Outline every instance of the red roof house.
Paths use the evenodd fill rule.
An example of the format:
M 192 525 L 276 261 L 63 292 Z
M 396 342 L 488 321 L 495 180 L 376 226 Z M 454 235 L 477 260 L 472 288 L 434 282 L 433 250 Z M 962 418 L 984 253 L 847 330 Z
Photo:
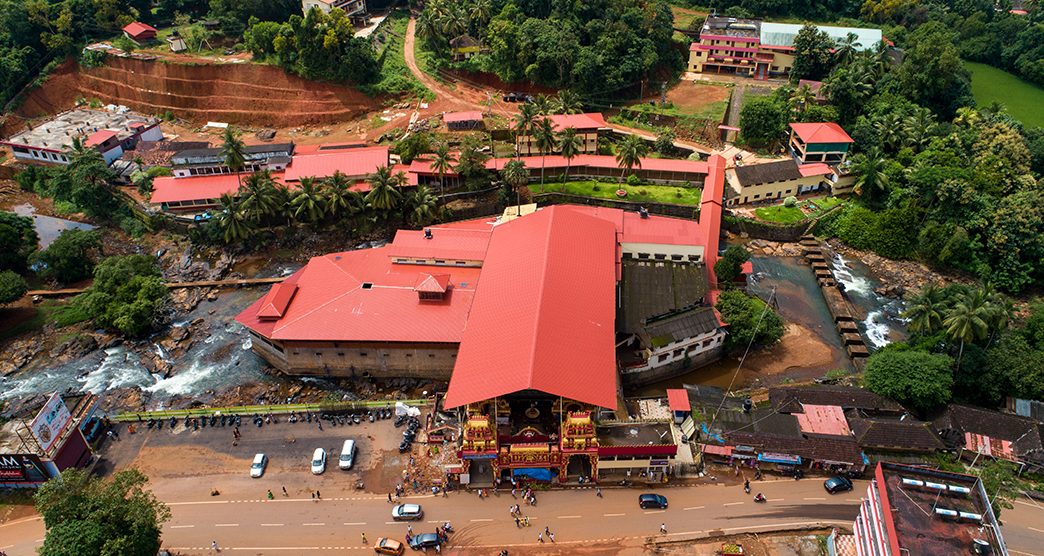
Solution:
M 149 41 L 156 39 L 157 29 L 147 24 L 135 21 L 122 28 L 125 35 L 136 43 L 140 44 Z
M 854 143 L 854 140 L 837 124 L 833 122 L 822 122 L 820 123 L 793 123 L 789 124 L 792 131 L 806 143 Z

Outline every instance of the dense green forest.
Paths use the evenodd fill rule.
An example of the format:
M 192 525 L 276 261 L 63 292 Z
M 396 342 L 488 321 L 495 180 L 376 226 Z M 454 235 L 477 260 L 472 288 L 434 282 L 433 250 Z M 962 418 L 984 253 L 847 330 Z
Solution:
M 585 96 L 608 97 L 623 89 L 636 85 L 659 70 L 678 72 L 684 64 L 682 53 L 672 46 L 672 15 L 666 0 L 595 0 L 580 2 L 521 0 L 470 0 L 462 1 L 428 0 L 418 19 L 417 34 L 444 64 L 449 58 L 451 40 L 467 34 L 483 42 L 489 50 L 467 61 L 466 68 L 495 74 L 505 82 L 527 81 L 548 87 L 571 88 Z

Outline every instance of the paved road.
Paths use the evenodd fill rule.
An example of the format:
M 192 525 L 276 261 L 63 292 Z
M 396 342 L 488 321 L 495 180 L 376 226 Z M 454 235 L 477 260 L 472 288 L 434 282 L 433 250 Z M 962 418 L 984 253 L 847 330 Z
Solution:
M 436 524 L 451 520 L 456 529 L 446 553 L 484 554 L 504 547 L 535 554 L 551 550 L 550 544 L 538 545 L 536 536 L 547 526 L 556 536 L 556 546 L 613 553 L 638 551 L 650 539 L 682 539 L 699 532 L 744 533 L 766 526 L 795 527 L 806 524 L 848 525 L 857 512 L 859 493 L 865 492 L 866 482 L 857 483 L 855 492 L 831 496 L 824 493 L 818 480 L 780 480 L 753 484 L 769 499 L 765 505 L 756 504 L 739 487 L 712 485 L 661 489 L 671 502 L 667 511 L 640 510 L 635 502 L 639 489 L 606 489 L 601 500 L 590 489 L 539 493 L 537 507 L 522 506 L 533 527 L 518 529 L 508 514 L 508 507 L 515 502 L 507 493 L 481 500 L 471 493 L 456 492 L 447 497 L 417 496 L 406 499 L 423 505 L 426 514 L 421 522 L 412 524 L 415 532 L 432 531 Z M 362 542 L 363 533 L 371 544 L 379 536 L 404 537 L 408 525 L 392 521 L 386 497 L 365 494 L 322 499 L 279 497 L 275 499 L 191 500 L 170 503 L 173 517 L 164 530 L 164 546 L 186 554 L 208 554 L 211 541 L 217 541 L 224 552 L 263 554 L 327 554 L 338 551 L 370 551 L 370 545 Z M 1040 556 L 1044 532 L 1044 507 L 1026 502 L 1017 502 L 1014 509 L 1004 511 L 1004 533 L 1012 554 Z M 29 519 L 0 526 L 1 548 L 11 556 L 30 555 L 43 537 L 42 521 Z M 658 535 L 660 523 L 668 526 L 668 536 Z

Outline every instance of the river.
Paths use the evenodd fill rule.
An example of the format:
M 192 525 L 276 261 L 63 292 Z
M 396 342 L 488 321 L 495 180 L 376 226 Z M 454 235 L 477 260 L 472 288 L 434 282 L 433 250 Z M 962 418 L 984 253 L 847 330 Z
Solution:
M 96 227 L 89 224 L 53 217 L 35 214 L 36 208 L 29 204 L 24 204 L 13 207 L 13 211 L 20 216 L 27 216 L 33 219 L 35 228 L 39 238 L 39 247 L 44 250 L 65 230 L 73 229 L 90 230 Z

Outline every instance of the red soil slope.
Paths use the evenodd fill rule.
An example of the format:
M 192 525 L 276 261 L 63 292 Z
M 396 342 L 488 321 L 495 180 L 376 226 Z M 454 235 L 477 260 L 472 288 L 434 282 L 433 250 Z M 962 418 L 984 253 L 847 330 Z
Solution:
M 23 118 L 53 113 L 70 108 L 77 97 L 96 98 L 105 103 L 122 104 L 144 113 L 158 115 L 169 111 L 178 117 L 195 122 L 218 121 L 251 126 L 288 127 L 311 124 L 323 124 L 349 120 L 378 108 L 380 103 L 357 90 L 336 84 L 310 81 L 288 74 L 278 67 L 251 63 L 235 64 L 181 64 L 110 57 L 103 67 L 84 69 L 71 62 L 56 70 L 43 86 L 31 92 L 17 112 Z

